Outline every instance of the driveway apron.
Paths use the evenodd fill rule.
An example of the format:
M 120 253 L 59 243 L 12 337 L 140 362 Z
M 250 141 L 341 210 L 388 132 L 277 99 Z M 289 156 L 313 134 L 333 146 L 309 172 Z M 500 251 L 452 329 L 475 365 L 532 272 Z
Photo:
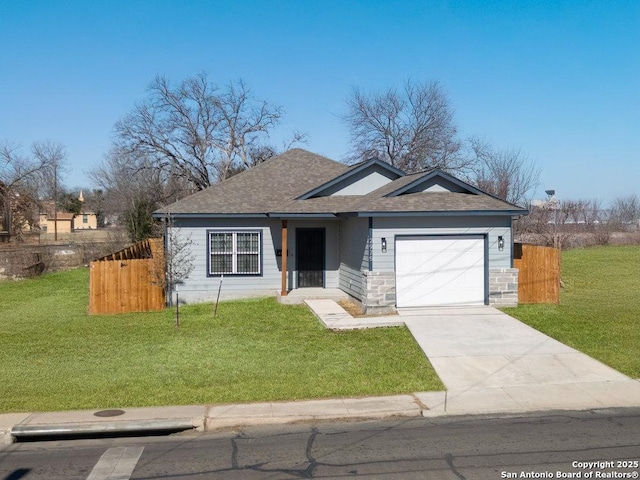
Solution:
M 555 340 L 492 307 L 479 306 L 412 309 L 400 309 L 399 313 L 447 388 L 445 410 L 450 411 L 496 411 L 575 408 L 590 408 L 640 405 L 640 383 L 582 353 Z

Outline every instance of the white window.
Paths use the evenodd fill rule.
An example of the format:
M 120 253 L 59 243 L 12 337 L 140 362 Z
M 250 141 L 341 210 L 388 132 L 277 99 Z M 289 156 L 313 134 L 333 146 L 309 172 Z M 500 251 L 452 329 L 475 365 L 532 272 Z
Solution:
M 208 231 L 209 243 L 209 275 L 231 274 L 244 275 L 261 275 L 261 232 L 257 231 Z

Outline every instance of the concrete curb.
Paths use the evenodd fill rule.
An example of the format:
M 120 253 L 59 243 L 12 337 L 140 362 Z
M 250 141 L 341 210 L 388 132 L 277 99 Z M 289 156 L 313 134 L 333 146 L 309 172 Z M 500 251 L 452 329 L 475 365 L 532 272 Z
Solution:
M 545 411 L 580 410 L 599 410 L 609 408 L 639 408 L 640 402 L 637 398 L 625 396 L 632 384 L 636 384 L 635 393 L 640 392 L 638 381 L 632 380 L 620 385 L 625 390 L 617 390 L 615 385 L 609 385 L 612 396 L 608 402 L 600 402 L 593 399 L 577 399 L 573 394 L 563 398 L 555 392 L 540 392 L 549 402 L 518 403 L 499 401 L 502 388 L 475 389 L 460 391 L 419 392 L 407 395 L 319 400 L 202 406 L 125 408 L 119 420 L 111 418 L 96 418 L 96 412 L 87 410 L 66 412 L 0 414 L 0 445 L 30 438 L 56 437 L 61 439 L 80 436 L 121 435 L 173 432 L 194 429 L 200 431 L 215 431 L 261 425 L 276 425 L 330 421 L 343 421 L 378 420 L 386 418 L 398 418 L 496 414 L 521 414 Z M 530 392 L 530 388 L 524 387 L 524 393 Z M 556 389 L 564 386 L 554 385 Z
M 2 443 L 9 444 L 22 439 L 45 437 L 66 437 L 100 435 L 125 435 L 138 432 L 144 434 L 186 430 L 213 431 L 250 426 L 298 423 L 319 421 L 379 419 L 393 417 L 418 417 L 422 415 L 424 406 L 415 395 L 397 395 L 393 396 L 301 401 L 201 406 L 132 408 L 123 410 L 119 419 L 95 417 L 98 412 L 90 410 L 63 412 L 8 414 L 0 415 L 0 434 Z
M 0 415 L 0 445 L 13 443 L 16 439 L 10 434 L 15 425 L 17 425 L 26 420 L 32 414 L 26 413 L 11 413 L 9 414 L 4 414 Z
M 170 406 L 168 407 L 152 407 L 130 408 L 119 410 L 82 410 L 76 411 L 9 414 L 0 415 L 0 431 L 2 443 L 7 444 L 20 439 L 43 437 L 63 437 L 120 434 L 163 432 L 178 431 L 189 429 L 203 429 L 206 408 L 202 406 Z
M 392 417 L 417 417 L 422 415 L 422 408 L 413 395 L 398 395 L 396 396 L 338 399 L 293 402 L 281 402 L 235 405 L 213 406 L 208 409 L 205 421 L 205 431 L 211 431 L 255 425 L 283 424 L 335 420 L 378 419 Z
M 52 425 L 17 425 L 12 428 L 10 432 L 11 436 L 18 440 L 23 438 L 44 437 L 73 436 L 106 434 L 113 433 L 160 432 L 181 431 L 195 428 L 191 419 L 182 421 L 170 420 L 140 421 L 112 422 L 103 422 L 90 424 L 84 423 L 71 423 Z

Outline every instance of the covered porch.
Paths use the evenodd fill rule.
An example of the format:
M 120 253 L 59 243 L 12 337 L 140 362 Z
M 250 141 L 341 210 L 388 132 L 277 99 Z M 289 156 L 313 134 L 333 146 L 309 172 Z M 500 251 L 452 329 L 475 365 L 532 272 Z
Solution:
M 335 218 L 306 216 L 300 218 L 281 220 L 280 224 L 279 241 L 274 234 L 274 242 L 278 263 L 280 282 L 278 296 L 282 303 L 302 303 L 303 298 L 327 298 L 339 300 L 350 297 L 339 288 L 340 252 L 339 237 L 339 220 Z

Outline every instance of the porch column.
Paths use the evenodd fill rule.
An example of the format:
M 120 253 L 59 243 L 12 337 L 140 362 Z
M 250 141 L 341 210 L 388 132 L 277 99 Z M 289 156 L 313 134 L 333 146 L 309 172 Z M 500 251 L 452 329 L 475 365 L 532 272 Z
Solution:
M 281 265 L 281 296 L 287 296 L 287 260 L 288 256 L 287 239 L 287 220 L 282 220 L 281 241 L 282 250 Z

